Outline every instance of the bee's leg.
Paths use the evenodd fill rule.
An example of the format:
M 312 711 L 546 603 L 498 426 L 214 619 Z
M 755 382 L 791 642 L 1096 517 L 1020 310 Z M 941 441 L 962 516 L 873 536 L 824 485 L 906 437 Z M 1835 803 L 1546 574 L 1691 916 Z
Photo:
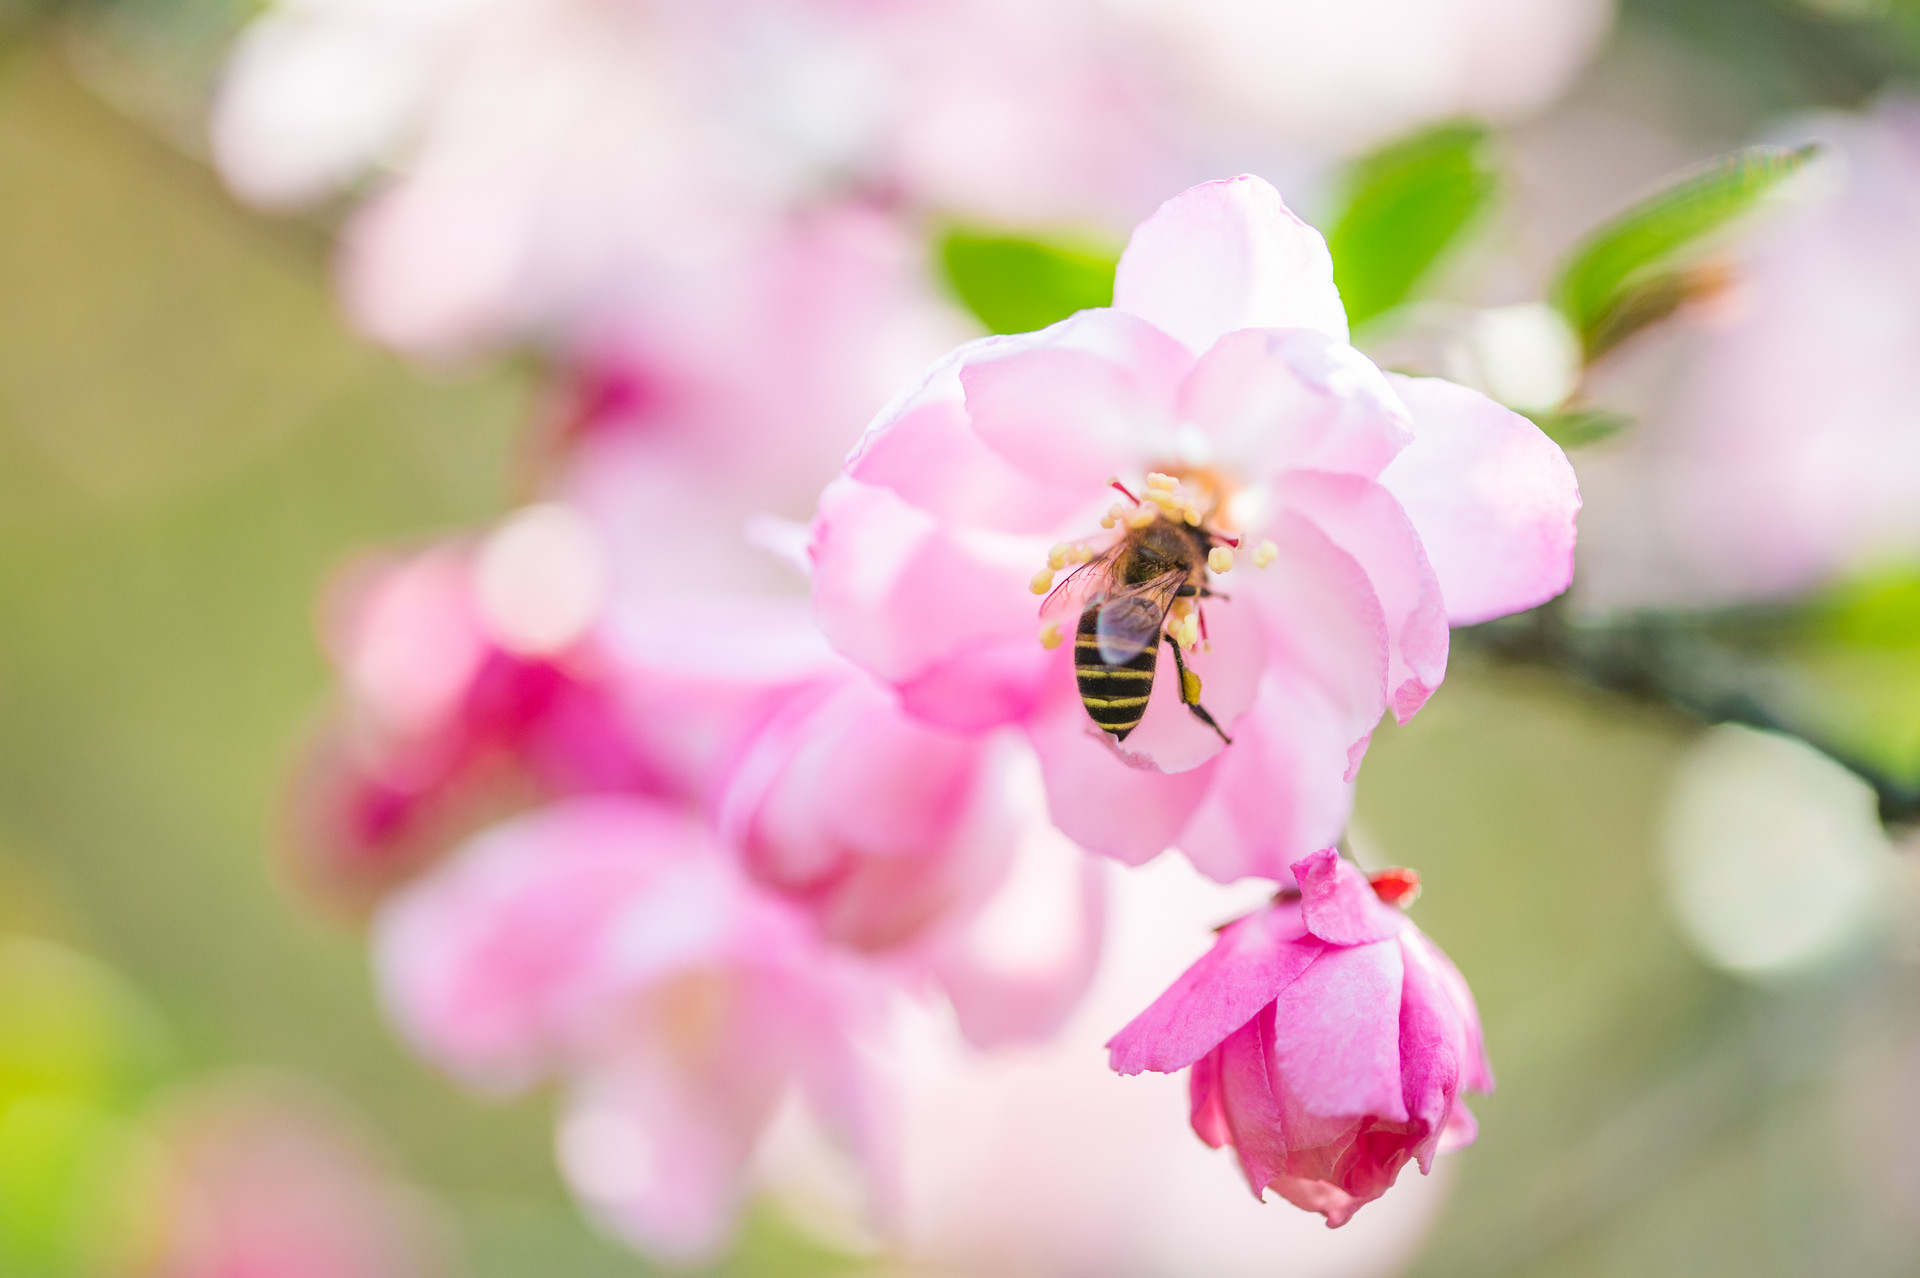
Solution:
M 1231 597 L 1207 587 L 1201 587 L 1198 592 L 1198 597 L 1202 599 L 1218 599 L 1224 602 L 1231 602 Z
M 1199 703 L 1200 683 L 1198 675 L 1188 670 L 1181 652 L 1180 644 L 1170 635 L 1164 635 L 1165 640 L 1171 648 L 1180 684 L 1179 689 L 1180 699 L 1194 715 L 1219 735 L 1223 742 L 1230 745 L 1232 741 L 1209 712 Z

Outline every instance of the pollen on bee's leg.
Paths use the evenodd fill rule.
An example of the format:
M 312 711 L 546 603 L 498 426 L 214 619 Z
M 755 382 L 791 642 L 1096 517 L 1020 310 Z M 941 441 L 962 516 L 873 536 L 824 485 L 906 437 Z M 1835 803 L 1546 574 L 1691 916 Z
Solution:
M 1256 548 L 1253 554 L 1253 561 L 1256 567 L 1263 568 L 1274 562 L 1278 556 L 1278 548 L 1272 540 L 1265 540 Z
M 1030 590 L 1037 595 L 1045 595 L 1051 590 L 1053 581 L 1053 571 L 1049 569 L 1043 569 L 1035 574 L 1030 582 Z
M 1057 649 L 1063 641 L 1063 635 L 1058 622 L 1049 622 L 1040 629 L 1039 640 L 1043 649 L 1050 651 Z
M 1208 552 L 1207 559 L 1208 566 L 1215 574 L 1224 574 L 1230 571 L 1234 565 L 1234 555 L 1232 550 L 1224 545 L 1214 547 Z
M 1184 669 L 1181 674 L 1182 686 L 1182 699 L 1186 704 L 1191 705 L 1197 704 L 1201 698 L 1202 688 L 1201 680 L 1197 673 L 1190 669 Z

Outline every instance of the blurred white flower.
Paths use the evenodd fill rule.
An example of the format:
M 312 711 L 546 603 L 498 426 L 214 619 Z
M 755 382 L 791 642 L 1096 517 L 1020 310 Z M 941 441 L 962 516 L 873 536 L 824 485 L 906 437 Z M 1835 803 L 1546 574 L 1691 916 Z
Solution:
M 1877 816 L 1875 796 L 1861 779 L 1795 738 L 1726 725 L 1707 732 L 1680 767 L 1664 821 L 1663 839 L 1670 903 L 1689 939 L 1716 965 L 1742 975 L 1765 978 L 1817 966 L 1875 931 L 1894 896 L 1896 860 Z
M 1153 66 L 1193 123 L 1203 132 L 1243 138 L 1261 136 L 1322 155 L 1359 149 L 1432 121 L 1463 115 L 1505 120 L 1541 108 L 1562 92 L 1595 52 L 1611 26 L 1612 0 L 1163 0 L 1091 0 L 1145 35 Z

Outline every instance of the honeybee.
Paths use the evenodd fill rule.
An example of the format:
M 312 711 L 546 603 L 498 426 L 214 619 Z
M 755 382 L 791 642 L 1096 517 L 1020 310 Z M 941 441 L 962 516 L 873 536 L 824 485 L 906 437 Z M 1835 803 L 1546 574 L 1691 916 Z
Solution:
M 1206 578 L 1207 554 L 1220 539 L 1205 529 L 1166 519 L 1155 519 L 1141 527 L 1126 526 L 1119 539 L 1075 570 L 1049 597 L 1043 611 L 1078 604 L 1079 610 L 1074 635 L 1074 665 L 1080 697 L 1092 721 L 1117 741 L 1124 741 L 1143 719 L 1153 687 L 1160 644 L 1169 643 L 1180 681 L 1180 701 L 1229 745 L 1232 741 L 1200 701 L 1200 678 L 1186 667 L 1179 642 L 1167 631 L 1167 617 L 1177 600 L 1214 597 Z

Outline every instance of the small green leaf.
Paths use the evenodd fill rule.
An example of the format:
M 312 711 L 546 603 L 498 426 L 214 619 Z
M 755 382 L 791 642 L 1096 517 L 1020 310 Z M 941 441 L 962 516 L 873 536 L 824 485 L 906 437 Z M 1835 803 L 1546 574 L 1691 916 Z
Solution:
M 1617 413 L 1594 409 L 1572 409 L 1527 415 L 1551 438 L 1565 450 L 1592 445 L 1610 437 L 1632 423 L 1630 418 Z
M 1663 295 L 1656 279 L 1663 276 L 1671 286 L 1686 279 L 1672 271 L 1675 257 L 1753 208 L 1785 179 L 1801 169 L 1818 149 L 1810 145 L 1793 151 L 1761 145 L 1733 153 L 1624 211 L 1590 235 L 1563 264 L 1550 296 L 1580 334 L 1590 360 L 1637 327 L 1644 327 L 1649 302 L 1669 300 L 1668 313 L 1682 298 Z
M 1085 237 L 1004 234 L 956 225 L 944 231 L 938 242 L 938 256 L 948 284 L 962 303 L 993 333 L 1016 333 L 1037 330 L 1084 309 L 1110 305 L 1119 250 Z
M 1488 158 L 1487 132 L 1478 125 L 1462 122 L 1443 125 L 1395 142 L 1355 162 L 1347 178 L 1347 202 L 1328 237 L 1336 281 L 1351 324 L 1358 326 L 1406 301 L 1447 251 L 1492 203 L 1499 184 Z

